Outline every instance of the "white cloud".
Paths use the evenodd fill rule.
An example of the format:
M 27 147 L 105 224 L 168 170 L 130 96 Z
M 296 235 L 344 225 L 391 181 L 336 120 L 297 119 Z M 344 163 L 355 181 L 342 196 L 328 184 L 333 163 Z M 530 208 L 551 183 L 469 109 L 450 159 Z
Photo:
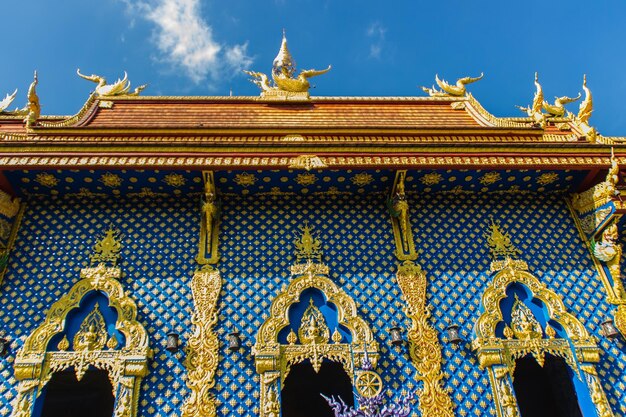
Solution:
M 211 26 L 203 19 L 200 9 L 200 0 L 123 0 L 129 11 L 134 18 L 143 18 L 155 24 L 153 40 L 156 44 L 163 59 L 176 67 L 181 68 L 187 76 L 198 84 L 209 77 L 216 79 L 224 75 L 235 74 L 237 70 L 245 69 L 252 63 L 252 59 L 247 55 L 247 43 L 231 46 L 221 44 L 214 39 Z
M 387 30 L 380 22 L 373 22 L 368 28 L 366 32 L 367 36 L 371 39 L 370 48 L 370 52 L 369 56 L 376 59 L 380 58 L 383 48 L 383 44 L 385 39 L 385 35 Z

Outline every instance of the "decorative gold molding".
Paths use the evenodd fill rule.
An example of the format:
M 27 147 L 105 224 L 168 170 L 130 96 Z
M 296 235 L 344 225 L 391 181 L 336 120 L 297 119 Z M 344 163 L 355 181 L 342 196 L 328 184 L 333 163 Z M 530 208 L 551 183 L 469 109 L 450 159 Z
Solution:
M 199 252 L 195 260 L 201 265 L 216 264 L 219 260 L 219 254 L 218 250 L 219 240 L 219 229 L 221 213 L 221 207 L 219 201 L 214 179 L 214 173 L 211 171 L 203 171 L 204 189 L 204 193 L 202 201 L 202 208 L 199 247 Z
M 7 168 L 68 167 L 94 169 L 116 167 L 143 167 L 166 166 L 186 168 L 199 167 L 214 169 L 232 167 L 289 168 L 293 158 L 267 156 L 237 157 L 227 156 L 219 157 L 173 156 L 116 156 L 102 155 L 100 156 L 73 156 L 69 157 L 47 156 L 8 156 L 0 157 L 0 164 Z M 607 160 L 603 157 L 537 157 L 521 156 L 517 157 L 503 156 L 456 156 L 435 155 L 431 156 L 361 156 L 357 157 L 347 156 L 325 156 L 323 162 L 329 169 L 348 167 L 404 168 L 412 166 L 429 167 L 474 167 L 478 164 L 487 167 L 502 167 L 515 165 L 521 168 L 528 167 L 577 167 L 602 166 Z
M 74 367 L 79 380 L 86 369 L 90 366 L 107 371 L 116 399 L 114 417 L 131 417 L 136 414 L 139 383 L 148 372 L 148 358 L 152 355 L 146 330 L 137 320 L 137 307 L 133 300 L 125 294 L 124 288 L 118 280 L 121 276 L 120 268 L 101 263 L 94 267 L 83 268 L 80 273 L 81 279 L 62 297 L 50 307 L 44 322 L 29 335 L 16 357 L 14 370 L 15 378 L 19 381 L 18 392 L 12 417 L 30 417 L 35 400 L 54 372 Z M 116 340 L 111 340 L 102 347 L 100 341 L 96 342 L 95 327 L 84 329 L 85 335 L 81 338 L 76 350 L 66 350 L 70 347 L 65 336 L 57 351 L 49 351 L 49 342 L 54 336 L 63 332 L 68 313 L 79 307 L 83 297 L 95 291 L 103 292 L 107 297 L 110 305 L 118 314 L 116 329 L 124 335 L 125 343 L 121 347 Z
M 192 317 L 193 333 L 189 338 L 186 350 L 187 356 L 185 364 L 188 370 L 187 385 L 191 392 L 182 406 L 182 417 L 213 417 L 217 415 L 215 397 L 209 392 L 215 385 L 215 376 L 219 361 L 219 342 L 214 327 L 218 320 L 218 311 L 217 304 L 222 285 L 221 273 L 208 264 L 194 274 L 191 285 L 194 302 L 194 312 Z
M 441 370 L 442 356 L 441 352 L 442 348 L 439 342 L 436 330 L 429 324 L 430 310 L 426 304 L 426 296 L 427 278 L 419 265 L 408 260 L 398 267 L 396 279 L 406 301 L 405 313 L 411 321 L 411 327 L 408 332 L 409 351 L 411 359 L 417 371 L 416 378 L 424 384 L 418 392 L 420 414 L 424 416 L 439 417 L 454 417 L 453 405 L 448 392 L 442 385 L 443 375 Z
M 294 169 L 303 169 L 309 171 L 312 169 L 318 169 L 325 168 L 328 166 L 323 159 L 315 155 L 301 155 L 290 159 L 289 164 L 289 168 Z
M 519 412 L 515 398 L 512 394 L 511 385 L 516 359 L 532 354 L 541 365 L 547 352 L 564 359 L 578 378 L 582 378 L 580 370 L 587 371 L 594 368 L 592 363 L 599 362 L 600 352 L 595 339 L 588 332 L 579 320 L 567 311 L 561 298 L 527 271 L 516 269 L 514 263 L 507 262 L 505 268 L 496 273 L 491 283 L 485 291 L 482 298 L 483 312 L 475 324 L 475 338 L 472 343 L 472 348 L 477 351 L 480 367 L 488 367 L 497 412 L 499 417 L 517 416 Z M 506 289 L 513 283 L 522 284 L 532 293 L 532 297 L 540 300 L 546 305 L 550 320 L 558 322 L 564 329 L 568 339 L 556 338 L 554 329 L 548 325 L 541 333 L 515 332 L 515 328 L 526 328 L 518 323 L 505 326 L 505 339 L 496 336 L 496 326 L 504 320 L 499 306 L 502 299 L 507 298 Z M 604 416 L 613 416 L 602 391 L 602 399 L 593 400 L 598 412 L 608 409 Z M 602 389 L 591 385 L 586 379 L 593 397 L 593 389 Z

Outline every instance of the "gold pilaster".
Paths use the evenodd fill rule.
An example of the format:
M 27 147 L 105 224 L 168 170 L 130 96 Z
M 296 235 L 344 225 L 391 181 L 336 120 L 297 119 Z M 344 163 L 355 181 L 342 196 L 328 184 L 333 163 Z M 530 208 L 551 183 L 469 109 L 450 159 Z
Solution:
M 396 257 L 403 262 L 398 268 L 396 279 L 406 301 L 405 313 L 411 321 L 411 327 L 408 332 L 409 353 L 417 372 L 416 378 L 424 384 L 418 392 L 420 414 L 425 417 L 454 417 L 453 405 L 448 392 L 442 385 L 443 375 L 441 370 L 442 354 L 437 332 L 429 323 L 430 310 L 426 303 L 427 278 L 420 266 L 414 262 L 417 258 L 410 220 L 409 207 L 404 186 L 406 171 L 398 171 L 388 203 L 396 247 Z
M 214 386 L 219 357 L 218 356 L 219 343 L 214 327 L 218 320 L 218 312 L 217 303 L 222 286 L 222 281 L 219 271 L 208 265 L 194 273 L 191 285 L 194 302 L 194 312 L 192 317 L 193 333 L 187 342 L 185 365 L 188 371 L 187 385 L 191 392 L 182 406 L 182 417 L 211 417 L 216 416 L 216 401 L 210 391 Z
M 203 171 L 204 189 L 204 193 L 202 199 L 199 251 L 196 260 L 200 265 L 215 264 L 219 261 L 218 247 L 219 229 L 221 209 L 217 194 L 214 178 L 214 173 L 211 171 Z

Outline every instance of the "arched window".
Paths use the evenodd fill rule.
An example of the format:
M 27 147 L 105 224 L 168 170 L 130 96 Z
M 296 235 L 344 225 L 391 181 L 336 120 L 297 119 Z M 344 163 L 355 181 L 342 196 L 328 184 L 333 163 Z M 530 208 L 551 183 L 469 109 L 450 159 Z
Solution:
M 499 264 L 501 270 L 494 275 L 492 282 L 483 295 L 482 302 L 482 313 L 475 326 L 475 338 L 472 344 L 478 355 L 480 365 L 488 370 L 499 417 L 539 417 L 543 416 L 570 417 L 612 417 L 612 413 L 600 384 L 593 363 L 599 362 L 599 350 L 595 341 L 580 322 L 566 310 L 561 298 L 528 272 L 525 262 L 508 259 Z

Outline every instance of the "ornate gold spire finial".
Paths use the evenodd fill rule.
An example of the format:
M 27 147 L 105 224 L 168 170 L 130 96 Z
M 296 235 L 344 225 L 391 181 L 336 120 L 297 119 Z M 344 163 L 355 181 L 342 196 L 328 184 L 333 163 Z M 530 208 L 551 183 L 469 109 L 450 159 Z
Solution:
M 146 88 L 147 84 L 142 85 L 138 87 L 132 92 L 130 92 L 131 84 L 128 80 L 126 71 L 124 71 L 124 78 L 118 80 L 112 84 L 107 84 L 106 78 L 94 74 L 87 76 L 80 73 L 80 69 L 77 69 L 77 75 L 82 78 L 94 82 L 98 84 L 95 90 L 95 94 L 100 97 L 107 97 L 127 95 L 130 96 L 137 96 L 142 90 Z
M 328 72 L 331 68 L 330 64 L 325 70 L 302 70 L 299 75 L 295 78 L 295 62 L 288 49 L 285 32 L 283 29 L 283 35 L 279 51 L 273 62 L 272 73 L 273 84 L 269 81 L 267 75 L 263 73 L 250 71 L 243 71 L 253 77 L 250 81 L 260 87 L 262 91 L 261 96 L 265 98 L 273 98 L 281 100 L 290 99 L 308 99 L 310 85 L 308 78 L 320 75 Z
M 484 77 L 484 73 L 481 72 L 481 75 L 477 77 L 465 77 L 461 78 L 456 81 L 455 85 L 451 85 L 444 80 L 439 79 L 437 73 L 435 79 L 436 83 L 442 90 L 437 90 L 434 86 L 430 88 L 426 87 L 421 87 L 423 91 L 432 96 L 436 97 L 440 96 L 444 96 L 461 97 L 465 96 L 467 92 L 466 85 L 480 80 Z
M 36 88 L 38 81 L 37 71 L 35 71 L 33 81 L 30 85 L 27 95 L 28 100 L 27 107 L 28 113 L 24 121 L 26 123 L 26 127 L 29 128 L 33 127 L 36 123 L 40 116 L 41 109 L 40 106 L 39 99 L 36 92 Z
M 0 102 L 0 113 L 4 112 L 11 104 L 15 98 L 17 94 L 18 89 L 14 89 L 16 90 L 11 94 L 7 94 L 5 98 L 1 101 Z
M 121 248 L 121 243 L 116 238 L 117 233 L 112 229 L 108 229 L 105 233 L 104 237 L 94 245 L 94 253 L 91 257 L 91 265 L 110 263 L 111 266 L 116 266 L 117 262 L 119 259 Z
M 518 108 L 522 111 L 526 113 L 528 117 L 532 118 L 535 125 L 545 129 L 546 121 L 546 115 L 542 112 L 543 108 L 544 99 L 544 95 L 542 87 L 538 80 L 538 72 L 535 72 L 534 85 L 535 83 L 536 91 L 534 95 L 532 104 L 526 107 L 516 106 Z

